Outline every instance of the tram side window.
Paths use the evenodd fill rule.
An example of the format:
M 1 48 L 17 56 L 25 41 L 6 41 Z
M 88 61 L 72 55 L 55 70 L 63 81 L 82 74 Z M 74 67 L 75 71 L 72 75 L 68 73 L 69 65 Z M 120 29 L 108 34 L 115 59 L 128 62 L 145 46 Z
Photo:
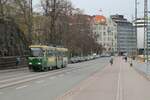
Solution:
M 67 57 L 68 56 L 68 52 L 62 52 L 64 53 L 64 57 Z
M 64 56 L 63 52 L 59 52 L 59 55 L 63 57 Z
M 62 56 L 65 57 L 66 57 L 66 52 L 62 52 Z
M 48 51 L 48 56 L 55 56 L 55 52 L 51 50 Z
M 66 52 L 60 52 L 60 54 L 62 57 L 66 57 L 66 55 L 67 57 Z
M 62 53 L 59 51 L 57 51 L 56 54 L 58 56 L 62 56 Z

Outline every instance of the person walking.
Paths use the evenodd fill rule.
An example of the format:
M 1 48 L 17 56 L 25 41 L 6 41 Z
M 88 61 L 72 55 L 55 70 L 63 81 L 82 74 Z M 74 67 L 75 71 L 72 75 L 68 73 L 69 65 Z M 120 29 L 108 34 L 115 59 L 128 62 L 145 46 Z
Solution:
M 111 57 L 110 62 L 111 66 L 113 63 L 113 58 Z
M 125 62 L 127 62 L 127 56 L 125 56 Z
M 16 58 L 16 66 L 18 66 L 19 65 L 21 60 L 19 56 Z

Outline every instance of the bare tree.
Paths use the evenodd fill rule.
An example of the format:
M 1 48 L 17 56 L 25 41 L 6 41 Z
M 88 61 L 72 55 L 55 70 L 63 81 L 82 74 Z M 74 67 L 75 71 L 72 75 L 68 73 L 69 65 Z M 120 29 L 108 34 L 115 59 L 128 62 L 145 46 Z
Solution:
M 14 0 L 18 8 L 17 10 L 21 10 L 17 12 L 20 13 L 23 17 L 24 23 L 27 27 L 27 31 L 28 35 L 27 33 L 28 41 L 31 45 L 32 41 L 32 24 L 33 12 L 32 8 L 33 10 L 32 5 L 32 0 Z
M 6 4 L 7 0 L 0 0 L 0 17 L 4 17 L 4 5 Z
M 71 2 L 68 2 L 68 0 L 43 0 L 45 1 L 41 0 L 41 4 L 43 8 L 44 12 L 44 15 L 49 18 L 50 25 L 48 27 L 50 30 L 47 37 L 49 37 L 48 41 L 49 40 L 52 40 L 48 42 L 50 43 L 59 45 L 57 44 L 61 44 L 61 41 L 57 41 L 61 39 L 57 39 L 62 37 L 61 36 L 63 32 L 64 31 L 59 28 L 61 28 L 61 24 L 65 22 L 62 22 L 64 21 L 59 19 L 66 19 L 64 18 L 68 16 L 67 15 L 71 12 L 72 7 Z M 67 24 L 69 23 L 64 23 L 66 24 Z

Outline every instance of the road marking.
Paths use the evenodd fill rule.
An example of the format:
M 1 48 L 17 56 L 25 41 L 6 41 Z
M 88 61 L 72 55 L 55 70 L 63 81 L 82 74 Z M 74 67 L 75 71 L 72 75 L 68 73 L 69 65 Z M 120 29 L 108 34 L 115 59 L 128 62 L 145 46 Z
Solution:
M 70 74 L 70 72 L 65 72 L 68 74 Z
M 55 76 L 51 77 L 48 79 L 55 79 L 57 77 Z
M 18 87 L 17 86 L 16 90 L 22 89 L 28 87 L 30 85 L 26 85 Z
M 46 81 L 44 80 L 39 80 L 41 81 L 36 81 L 36 83 L 41 84 L 39 83 L 44 83 Z
M 118 78 L 117 91 L 116 100 L 123 100 L 122 95 L 122 90 L 121 77 L 121 64 L 119 68 Z
M 64 75 L 65 74 L 61 74 L 57 77 L 63 77 Z
M 0 92 L 0 95 L 4 93 L 2 92 Z
M 19 77 L 14 77 L 9 79 L 1 80 L 0 79 L 0 83 L 5 83 L 6 82 L 13 81 L 25 78 L 35 77 L 39 75 L 45 75 L 42 73 L 35 73 L 37 74 L 32 74 Z
M 75 72 L 77 72 L 77 70 L 72 71 Z
M 49 77 L 53 75 L 63 73 L 69 71 L 71 71 L 76 69 L 78 68 L 70 68 L 72 69 L 60 70 L 55 71 L 55 73 L 49 74 L 49 72 L 37 74 L 29 75 L 23 77 L 19 77 L 6 80 L 4 80 L 0 81 L 0 83 L 4 83 L 1 85 L 0 84 L 0 89 L 3 88 L 14 85 L 22 83 L 31 81 L 41 78 Z M 9 82 L 9 81 L 13 81 L 14 82 Z M 8 83 L 5 83 L 6 82 Z

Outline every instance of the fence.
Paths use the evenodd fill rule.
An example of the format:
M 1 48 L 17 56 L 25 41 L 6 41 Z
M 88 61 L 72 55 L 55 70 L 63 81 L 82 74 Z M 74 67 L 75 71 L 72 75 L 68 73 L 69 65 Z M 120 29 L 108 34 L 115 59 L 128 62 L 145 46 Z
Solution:
M 11 56 L 13 57 L 0 57 L 0 70 L 8 69 L 12 69 L 17 68 L 27 67 L 27 61 L 26 57 L 20 57 L 20 62 L 17 66 L 16 64 L 16 61 L 17 57 L 15 56 Z

